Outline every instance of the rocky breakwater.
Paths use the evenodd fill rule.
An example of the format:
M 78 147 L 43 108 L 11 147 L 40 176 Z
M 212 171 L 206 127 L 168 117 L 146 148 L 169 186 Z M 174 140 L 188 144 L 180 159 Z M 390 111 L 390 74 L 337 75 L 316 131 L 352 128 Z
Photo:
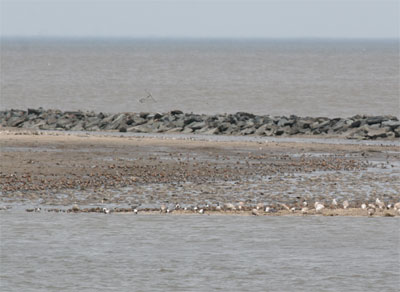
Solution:
M 310 117 L 255 115 L 250 113 L 240 112 L 233 114 L 223 114 L 211 115 L 187 113 L 177 110 L 166 113 L 150 113 L 146 112 L 136 113 L 127 112 L 114 114 L 76 111 L 45 110 L 39 107 L 39 109 L 17 110 L 8 110 L 0 111 L 0 126 L 5 127 L 13 127 L 43 130 L 99 131 L 111 131 L 145 133 L 190 133 L 224 135 L 288 136 L 297 135 L 318 135 L 333 136 L 352 139 L 389 139 L 400 138 L 400 122 L 396 116 L 372 116 L 358 115 L 347 118 Z

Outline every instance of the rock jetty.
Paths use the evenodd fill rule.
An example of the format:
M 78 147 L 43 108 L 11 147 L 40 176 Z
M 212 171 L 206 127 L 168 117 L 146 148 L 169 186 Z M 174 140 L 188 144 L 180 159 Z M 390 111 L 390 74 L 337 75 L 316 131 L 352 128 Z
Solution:
M 358 115 L 348 118 L 300 117 L 293 115 L 285 116 L 256 115 L 240 111 L 234 114 L 220 114 L 212 115 L 185 113 L 179 110 L 174 110 L 167 113 L 151 113 L 147 112 L 135 113 L 127 112 L 114 114 L 76 111 L 47 110 L 41 108 L 37 109 L 17 110 L 15 109 L 0 111 L 0 127 L 13 127 L 43 130 L 88 131 L 111 131 L 145 133 L 191 133 L 221 135 L 287 136 L 298 135 L 322 135 L 353 139 L 391 139 L 400 138 L 400 120 L 394 116 L 374 116 Z

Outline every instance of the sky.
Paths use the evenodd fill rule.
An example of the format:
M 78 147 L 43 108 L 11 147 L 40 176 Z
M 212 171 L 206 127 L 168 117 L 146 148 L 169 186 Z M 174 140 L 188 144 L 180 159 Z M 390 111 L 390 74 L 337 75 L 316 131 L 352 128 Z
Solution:
M 118 37 L 207 38 L 399 38 L 399 29 L 400 1 L 374 0 L 319 0 L 243 1 L 218 0 L 212 1 L 188 0 L 184 1 L 168 0 L 161 1 L 125 0 L 69 0 L 0 0 L 0 36 L 5 37 L 20 36 L 49 37 Z

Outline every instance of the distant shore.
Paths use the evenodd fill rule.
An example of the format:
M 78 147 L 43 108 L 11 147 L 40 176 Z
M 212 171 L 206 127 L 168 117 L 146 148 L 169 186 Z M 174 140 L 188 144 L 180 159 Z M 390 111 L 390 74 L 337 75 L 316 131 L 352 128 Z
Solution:
M 237 135 L 274 136 L 278 137 L 293 136 L 337 137 L 341 138 L 366 140 L 400 139 L 400 120 L 394 116 L 373 116 L 357 115 L 349 118 L 299 117 L 294 115 L 284 116 L 255 115 L 250 113 L 240 112 L 233 114 L 208 115 L 202 114 L 184 113 L 180 110 L 176 110 L 165 113 L 151 113 L 147 112 L 135 113 L 130 112 L 113 114 L 77 111 L 46 110 L 40 109 L 14 110 L 8 110 L 0 111 L 0 126 L 42 130 L 85 131 L 112 131 L 142 133 L 176 133 L 214 135 Z

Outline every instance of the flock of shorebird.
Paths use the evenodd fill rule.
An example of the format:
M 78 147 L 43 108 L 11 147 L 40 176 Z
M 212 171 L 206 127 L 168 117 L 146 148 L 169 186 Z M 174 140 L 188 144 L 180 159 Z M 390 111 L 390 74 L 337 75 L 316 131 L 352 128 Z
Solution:
M 263 203 L 259 203 L 256 205 L 248 205 L 244 202 L 240 202 L 236 204 L 228 203 L 222 204 L 218 203 L 209 205 L 210 204 L 200 205 L 182 206 L 178 203 L 171 205 L 162 204 L 159 208 L 138 208 L 142 205 L 132 206 L 128 208 L 112 208 L 104 207 L 86 208 L 82 209 L 75 203 L 71 209 L 66 210 L 58 209 L 49 209 L 46 211 L 65 212 L 92 212 L 108 214 L 113 213 L 127 212 L 137 214 L 141 212 L 156 212 L 168 214 L 169 213 L 192 213 L 201 214 L 219 212 L 235 213 L 243 211 L 248 212 L 242 214 L 251 214 L 255 216 L 285 211 L 279 215 L 284 215 L 288 213 L 295 213 L 304 215 L 311 214 L 322 214 L 329 215 L 333 213 L 323 212 L 326 210 L 352 209 L 354 211 L 360 210 L 364 213 L 357 212 L 353 214 L 359 215 L 364 214 L 370 216 L 377 215 L 392 216 L 396 215 L 400 216 L 400 202 L 387 204 L 378 198 L 373 203 L 365 202 L 367 203 L 350 204 L 348 200 L 345 200 L 339 204 L 337 200 L 333 199 L 331 203 L 325 204 L 317 201 L 310 205 L 306 200 L 294 206 L 289 206 L 283 203 L 278 203 L 274 205 L 267 205 Z M 25 210 L 28 212 L 41 212 L 42 208 L 33 208 Z M 1 207 L 0 210 L 5 210 L 11 207 Z
M 161 205 L 159 209 L 149 209 L 144 211 L 158 211 L 161 213 L 170 213 L 178 211 L 190 212 L 194 213 L 203 214 L 208 211 L 212 211 L 216 212 L 221 211 L 251 211 L 251 215 L 261 215 L 264 213 L 274 213 L 280 210 L 286 210 L 292 213 L 298 212 L 305 215 L 311 213 L 322 214 L 324 209 L 350 209 L 350 204 L 348 200 L 344 200 L 340 205 L 336 199 L 333 199 L 330 205 L 326 207 L 323 203 L 316 201 L 314 204 L 314 208 L 309 207 L 309 203 L 307 201 L 303 201 L 300 206 L 291 207 L 285 204 L 280 203 L 275 206 L 267 206 L 263 203 L 259 203 L 255 206 L 249 206 L 242 202 L 237 203 L 239 204 L 226 203 L 222 205 L 218 203 L 215 205 L 209 205 L 207 204 L 201 207 L 197 206 L 181 207 L 179 203 L 175 204 L 175 206 L 171 208 L 164 204 Z M 400 202 L 384 204 L 378 197 L 374 203 L 362 203 L 360 208 L 366 212 L 369 216 L 373 216 L 377 210 L 388 210 L 393 209 L 397 215 L 400 215 Z M 102 212 L 106 214 L 113 212 L 113 210 L 108 208 L 103 208 Z M 131 212 L 136 214 L 139 213 L 138 206 L 132 208 Z
M 362 203 L 360 207 L 362 210 L 366 210 L 369 216 L 370 216 L 374 215 L 377 209 L 384 210 L 394 209 L 399 216 L 400 214 L 400 202 L 393 204 L 387 204 L 387 205 L 378 198 L 376 198 L 375 204 L 371 203 Z M 324 204 L 323 204 L 319 202 L 315 202 L 314 205 L 315 210 L 317 213 L 321 213 L 325 208 Z M 309 210 L 307 206 L 309 205 L 308 204 L 305 200 L 303 203 L 303 207 L 301 210 L 302 213 L 306 215 Z M 332 202 L 331 207 L 334 209 L 340 208 L 340 207 L 336 199 L 333 199 Z M 347 209 L 351 206 L 348 200 L 344 200 L 342 204 L 343 209 Z

